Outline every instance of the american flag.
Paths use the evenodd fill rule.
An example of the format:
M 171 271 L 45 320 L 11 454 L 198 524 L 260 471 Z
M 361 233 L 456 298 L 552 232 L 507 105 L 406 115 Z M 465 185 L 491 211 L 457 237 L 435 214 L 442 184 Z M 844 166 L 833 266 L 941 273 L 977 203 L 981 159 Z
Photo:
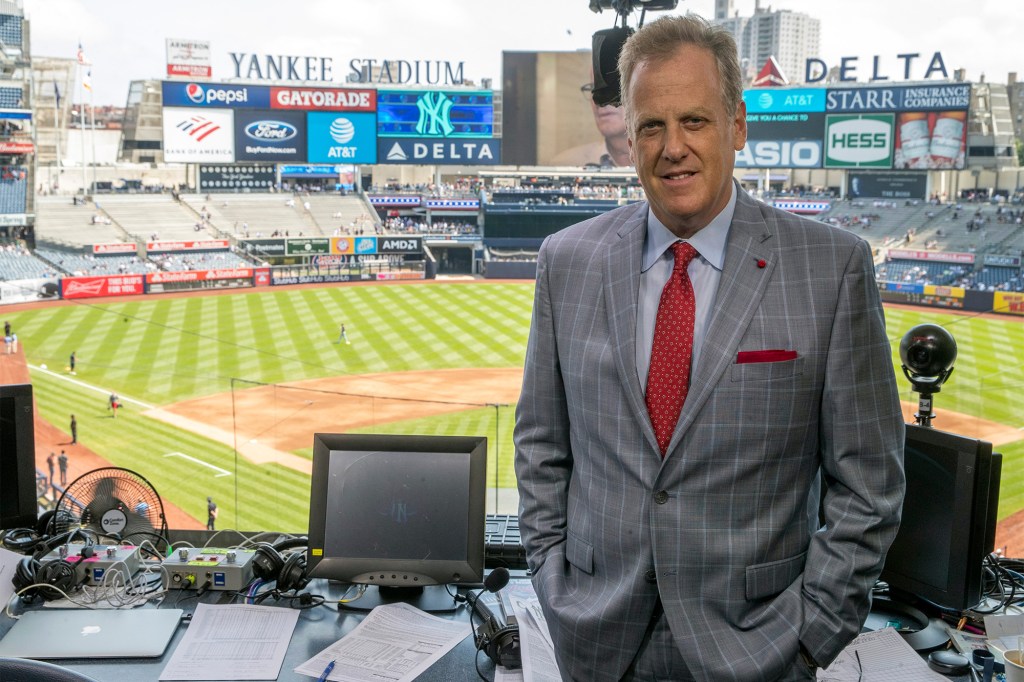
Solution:
M 86 65 L 87 63 L 85 56 L 83 46 L 79 41 L 77 52 L 77 60 L 80 65 Z

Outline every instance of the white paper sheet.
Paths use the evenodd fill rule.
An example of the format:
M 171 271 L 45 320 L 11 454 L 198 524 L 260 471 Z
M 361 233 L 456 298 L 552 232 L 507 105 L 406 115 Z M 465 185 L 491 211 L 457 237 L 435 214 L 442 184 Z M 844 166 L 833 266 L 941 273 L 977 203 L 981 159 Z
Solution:
M 176 648 L 160 676 L 159 680 L 277 680 L 299 615 L 297 610 L 279 607 L 250 605 L 216 605 L 199 603 L 183 638 Z
M 859 678 L 863 682 L 948 682 L 948 678 L 932 671 L 927 664 L 896 630 L 890 627 L 860 635 L 848 645 L 828 668 L 817 672 L 818 682 L 856 682 Z M 863 673 L 860 677 L 857 660 L 858 656 Z
M 467 622 L 453 621 L 433 616 L 406 604 L 397 603 L 376 607 L 348 634 L 296 668 L 295 672 L 315 678 L 319 677 L 331 661 L 335 661 L 335 666 L 327 679 L 333 682 L 406 682 L 412 680 L 436 662 L 471 633 Z

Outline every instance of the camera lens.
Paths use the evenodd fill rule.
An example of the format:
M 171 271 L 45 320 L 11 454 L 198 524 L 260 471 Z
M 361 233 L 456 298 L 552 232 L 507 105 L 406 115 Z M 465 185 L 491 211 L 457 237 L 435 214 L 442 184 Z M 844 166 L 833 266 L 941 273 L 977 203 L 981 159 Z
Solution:
M 931 357 L 931 353 L 929 348 L 928 348 L 918 346 L 910 348 L 909 357 L 912 366 L 921 367 L 927 367 L 930 363 Z

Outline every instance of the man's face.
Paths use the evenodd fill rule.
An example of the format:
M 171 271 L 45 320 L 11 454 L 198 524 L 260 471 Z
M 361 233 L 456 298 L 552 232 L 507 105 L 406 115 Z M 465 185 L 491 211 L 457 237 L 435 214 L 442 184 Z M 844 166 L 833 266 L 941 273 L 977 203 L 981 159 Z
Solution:
M 691 45 L 682 45 L 666 60 L 643 62 L 634 70 L 631 81 L 632 103 L 632 128 L 629 132 L 630 152 L 641 182 L 655 215 L 675 234 L 683 238 L 689 237 L 708 224 L 727 204 L 730 198 L 735 152 L 743 148 L 746 138 L 746 107 L 741 101 L 734 116 L 729 115 L 723 102 L 720 79 L 714 58 L 710 51 Z
M 626 135 L 626 126 L 622 107 L 613 105 L 599 106 L 591 98 L 590 102 L 594 117 L 597 129 L 604 138 L 618 137 Z

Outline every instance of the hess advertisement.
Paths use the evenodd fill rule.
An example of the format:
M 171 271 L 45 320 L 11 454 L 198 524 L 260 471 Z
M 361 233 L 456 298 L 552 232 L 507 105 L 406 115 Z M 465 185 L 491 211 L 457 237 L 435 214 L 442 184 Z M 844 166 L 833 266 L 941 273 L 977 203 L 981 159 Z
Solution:
M 891 168 L 893 157 L 893 143 L 894 113 L 885 114 L 850 114 L 828 115 L 826 119 L 825 138 L 825 152 L 824 167 L 829 168 Z

